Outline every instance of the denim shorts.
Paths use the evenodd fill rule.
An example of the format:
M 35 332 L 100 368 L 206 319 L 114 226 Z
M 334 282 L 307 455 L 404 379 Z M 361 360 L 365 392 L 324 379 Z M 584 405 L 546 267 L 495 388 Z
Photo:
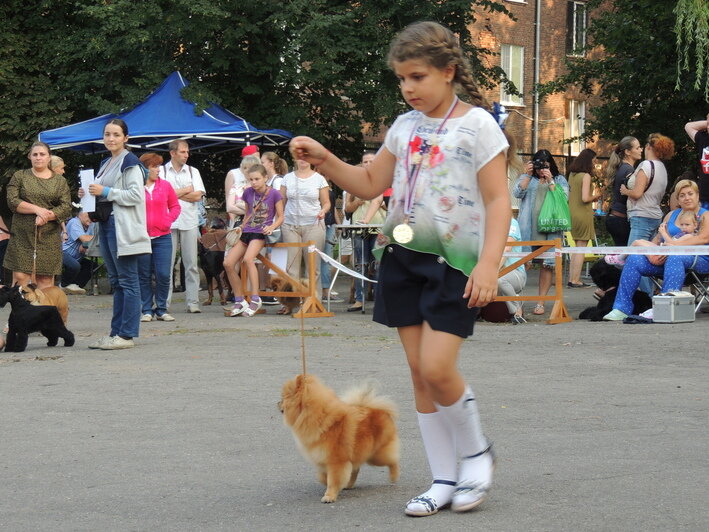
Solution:
M 389 327 L 402 327 L 419 325 L 426 321 L 433 330 L 445 332 L 465 338 L 472 334 L 479 309 L 467 307 L 468 300 L 462 297 L 468 278 L 465 274 L 451 267 L 438 256 L 409 250 L 398 245 L 389 245 L 384 252 L 379 271 L 373 320 Z

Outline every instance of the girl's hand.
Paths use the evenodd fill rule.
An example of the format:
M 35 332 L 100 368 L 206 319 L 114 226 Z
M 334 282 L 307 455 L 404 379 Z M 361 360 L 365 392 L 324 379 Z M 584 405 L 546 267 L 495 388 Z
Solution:
M 329 155 L 329 151 L 321 144 L 310 137 L 299 136 L 292 139 L 289 146 L 290 152 L 294 159 L 304 160 L 316 166 L 323 164 Z
M 550 170 L 546 168 L 539 170 L 539 175 L 545 179 L 548 183 L 552 183 L 553 181 L 553 177 Z
M 274 230 L 272 226 L 265 226 L 263 229 L 263 234 L 266 235 L 270 235 L 272 234 Z
M 493 300 L 497 293 L 498 287 L 497 281 L 498 277 L 498 270 L 494 265 L 490 265 L 479 262 L 472 271 L 466 284 L 463 296 L 465 299 L 469 299 L 468 308 L 477 307 L 484 307 Z
M 622 195 L 626 195 L 627 197 L 629 189 L 624 185 L 626 184 L 622 184 L 620 188 L 620 194 Z
M 318 212 L 317 217 L 318 220 L 322 220 L 325 217 L 326 213 L 326 212 L 322 210 Z
M 100 196 L 104 190 L 104 186 L 100 184 L 96 183 L 93 183 L 89 185 L 89 194 L 93 195 L 94 196 Z
M 531 176 L 533 172 L 533 165 L 532 161 L 529 161 L 525 166 L 525 173 L 529 176 Z
M 35 225 L 38 226 L 42 226 L 46 224 L 47 222 L 47 220 L 41 216 L 40 215 L 36 215 L 35 221 Z
M 84 197 L 86 193 L 83 188 L 80 187 L 78 190 L 78 196 L 79 198 L 83 198 Z

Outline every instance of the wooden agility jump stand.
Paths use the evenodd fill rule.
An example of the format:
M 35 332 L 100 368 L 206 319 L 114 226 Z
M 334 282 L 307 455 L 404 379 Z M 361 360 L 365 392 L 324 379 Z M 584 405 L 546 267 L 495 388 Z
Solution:
M 294 288 L 294 292 L 287 292 L 259 291 L 259 296 L 288 297 L 299 297 L 303 298 L 303 303 L 299 312 L 291 316 L 295 318 L 333 317 L 334 313 L 327 311 L 320 300 L 317 294 L 317 288 L 315 280 L 316 252 L 308 252 L 308 282 L 309 286 L 306 286 L 297 279 L 291 277 L 267 258 L 261 252 L 257 258 L 267 267 L 275 271 L 282 277 L 289 280 Z M 297 247 L 308 248 L 312 245 L 314 246 L 316 242 L 310 241 L 305 243 L 278 243 L 267 246 L 270 247 Z M 247 294 L 247 287 L 248 277 L 246 273 L 246 267 L 242 261 L 241 270 L 241 279 L 243 294 Z
M 536 249 L 512 264 L 500 270 L 499 277 L 501 277 L 549 250 L 555 249 L 555 294 L 542 296 L 499 296 L 495 297 L 494 301 L 555 301 L 547 322 L 549 324 L 554 324 L 568 322 L 572 321 L 572 317 L 570 316 L 563 300 L 563 273 L 562 256 L 560 251 L 562 244 L 560 239 L 553 240 L 533 241 L 516 241 L 508 242 L 508 246 L 516 247 L 521 246 L 540 246 Z

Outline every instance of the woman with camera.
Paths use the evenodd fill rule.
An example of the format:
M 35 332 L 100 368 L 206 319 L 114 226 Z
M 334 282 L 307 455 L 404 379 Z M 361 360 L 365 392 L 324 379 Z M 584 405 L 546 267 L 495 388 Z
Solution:
M 513 197 L 520 199 L 518 220 L 520 227 L 522 241 L 537 240 L 553 240 L 562 238 L 561 232 L 547 233 L 540 233 L 536 224 L 547 192 L 560 187 L 564 194 L 568 198 L 569 189 L 567 181 L 560 173 L 551 153 L 543 148 L 534 154 L 532 161 L 528 162 L 524 172 L 518 177 L 513 190 Z M 539 284 L 539 296 L 546 296 L 551 286 L 553 277 L 554 259 L 543 259 L 540 271 Z M 545 314 L 544 301 L 540 299 L 532 312 L 537 315 Z M 524 251 L 529 252 L 529 246 L 524 246 Z

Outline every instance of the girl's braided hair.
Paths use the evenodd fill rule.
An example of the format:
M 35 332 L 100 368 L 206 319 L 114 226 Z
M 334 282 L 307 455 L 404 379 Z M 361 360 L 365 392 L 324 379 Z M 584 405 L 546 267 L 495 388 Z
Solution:
M 488 102 L 480 92 L 472 76 L 472 70 L 468 61 L 464 56 L 456 36 L 447 28 L 435 22 L 425 21 L 415 23 L 408 26 L 397 35 L 391 44 L 387 60 L 390 67 L 396 62 L 401 62 L 412 59 L 423 59 L 436 68 L 442 70 L 451 65 L 455 67 L 454 82 L 461 86 L 469 98 L 471 103 L 488 110 L 490 109 Z

